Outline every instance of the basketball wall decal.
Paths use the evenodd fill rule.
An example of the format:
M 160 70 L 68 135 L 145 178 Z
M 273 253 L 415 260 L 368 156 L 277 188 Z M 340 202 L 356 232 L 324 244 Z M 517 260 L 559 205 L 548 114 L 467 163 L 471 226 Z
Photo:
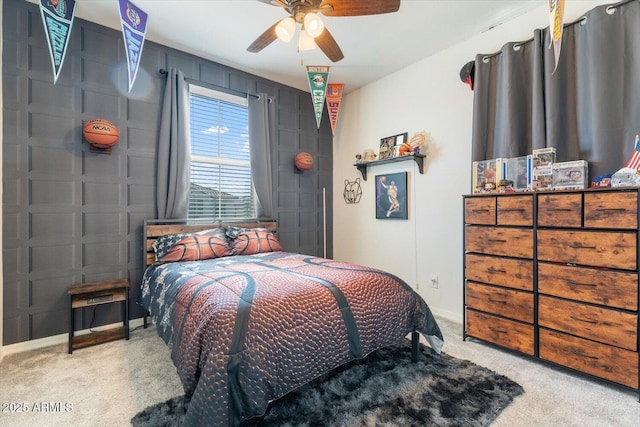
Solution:
M 295 166 L 300 170 L 308 170 L 312 168 L 314 162 L 313 158 L 309 153 L 305 152 L 301 152 L 296 155 L 295 160 Z
M 83 135 L 86 141 L 93 147 L 101 149 L 105 149 L 110 148 L 118 142 L 119 136 L 117 127 L 112 123 L 103 119 L 93 119 L 86 122 L 83 128 Z

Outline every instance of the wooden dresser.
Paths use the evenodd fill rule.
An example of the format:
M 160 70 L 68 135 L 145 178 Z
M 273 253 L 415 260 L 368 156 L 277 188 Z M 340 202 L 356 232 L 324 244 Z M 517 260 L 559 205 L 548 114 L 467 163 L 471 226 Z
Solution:
M 464 268 L 464 338 L 472 337 L 639 390 L 638 280 L 638 189 L 599 189 L 552 192 L 464 195 L 465 245 Z

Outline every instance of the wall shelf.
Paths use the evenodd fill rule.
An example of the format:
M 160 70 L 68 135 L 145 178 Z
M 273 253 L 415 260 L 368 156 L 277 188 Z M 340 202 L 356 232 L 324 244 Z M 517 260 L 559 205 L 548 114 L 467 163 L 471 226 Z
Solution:
M 383 164 L 396 162 L 410 160 L 414 160 L 418 166 L 420 174 L 424 174 L 423 173 L 425 154 L 416 154 L 412 155 L 407 155 L 394 157 L 366 162 L 362 162 L 354 164 L 361 173 L 364 181 L 368 180 L 367 179 L 367 170 L 369 166 L 373 166 Z

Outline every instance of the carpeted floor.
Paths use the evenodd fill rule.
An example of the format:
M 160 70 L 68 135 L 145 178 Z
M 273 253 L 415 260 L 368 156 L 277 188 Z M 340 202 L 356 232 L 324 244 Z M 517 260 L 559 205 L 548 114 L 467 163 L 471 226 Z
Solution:
M 489 425 L 512 400 L 523 392 L 522 387 L 508 378 L 472 363 L 443 354 L 438 355 L 430 347 L 422 346 L 417 363 L 411 362 L 411 345 L 408 339 L 405 344 L 383 349 L 373 353 L 363 360 L 352 362 L 315 380 L 272 404 L 264 417 L 247 421 L 243 426 L 288 426 L 307 427 L 323 425 L 337 427 L 360 426 L 484 426 Z M 183 396 L 148 408 L 133 418 L 132 423 L 135 427 L 181 426 L 188 403 Z

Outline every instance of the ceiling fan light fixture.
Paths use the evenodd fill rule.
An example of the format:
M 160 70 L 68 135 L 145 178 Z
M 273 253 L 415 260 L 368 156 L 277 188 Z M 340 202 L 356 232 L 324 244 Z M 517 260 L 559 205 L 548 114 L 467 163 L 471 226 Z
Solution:
M 290 42 L 292 40 L 295 30 L 296 25 L 295 21 L 291 16 L 280 21 L 277 25 L 275 29 L 276 34 L 279 39 L 286 43 Z
M 320 35 L 324 29 L 324 23 L 316 13 L 310 12 L 305 15 L 304 20 L 304 27 L 309 35 L 314 38 Z
M 311 50 L 315 49 L 316 45 L 313 37 L 303 28 L 300 32 L 298 43 L 298 51 Z

